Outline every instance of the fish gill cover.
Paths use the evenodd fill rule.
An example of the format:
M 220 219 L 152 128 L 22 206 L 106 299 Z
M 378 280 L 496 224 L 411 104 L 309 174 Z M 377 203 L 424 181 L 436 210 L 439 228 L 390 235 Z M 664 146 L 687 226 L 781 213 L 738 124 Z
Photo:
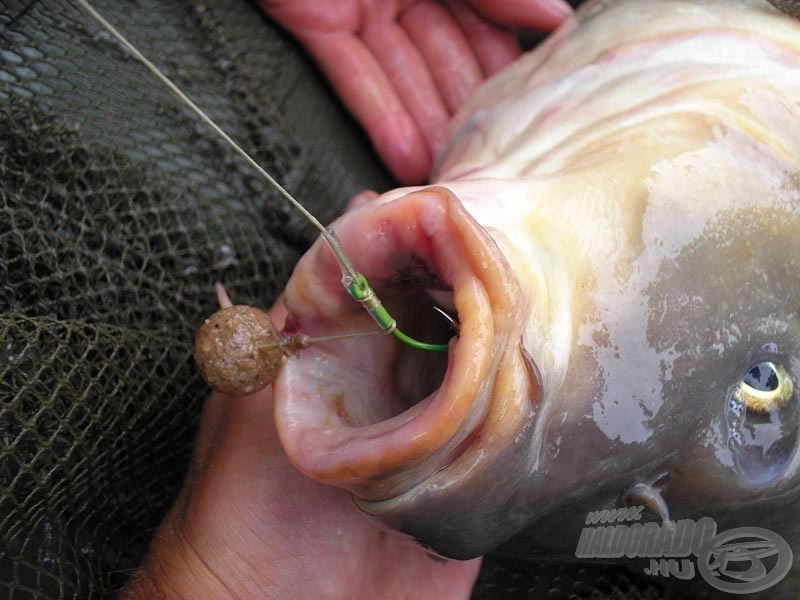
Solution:
M 194 330 L 216 306 L 211 283 L 221 279 L 237 301 L 267 307 L 283 286 L 295 262 L 316 234 L 119 46 L 67 0 L 34 3 L 4 0 L 0 1 L 0 439 L 0 597 L 17 599 L 66 597 L 99 598 L 114 596 L 141 561 L 152 533 L 174 499 L 188 463 L 194 432 L 207 390 L 190 358 Z M 298 49 L 258 13 L 253 3 L 237 0 L 173 3 L 142 0 L 126 2 L 97 1 L 96 6 L 273 174 L 325 222 L 332 220 L 350 197 L 365 187 L 385 189 L 391 184 L 364 140 Z M 657 582 L 609 568 L 545 567 L 489 560 L 474 593 L 477 598 L 539 597 L 545 590 L 553 597 L 665 597 Z

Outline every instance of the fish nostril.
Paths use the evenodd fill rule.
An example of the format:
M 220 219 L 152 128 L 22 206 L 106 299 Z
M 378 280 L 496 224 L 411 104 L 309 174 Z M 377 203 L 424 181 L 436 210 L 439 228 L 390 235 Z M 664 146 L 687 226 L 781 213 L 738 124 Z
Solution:
M 635 483 L 626 489 L 621 496 L 622 501 L 628 506 L 643 505 L 651 512 L 661 518 L 662 522 L 666 522 L 670 521 L 670 515 L 668 507 L 662 495 L 662 489 L 668 481 L 670 477 L 670 472 L 659 472 L 643 481 Z

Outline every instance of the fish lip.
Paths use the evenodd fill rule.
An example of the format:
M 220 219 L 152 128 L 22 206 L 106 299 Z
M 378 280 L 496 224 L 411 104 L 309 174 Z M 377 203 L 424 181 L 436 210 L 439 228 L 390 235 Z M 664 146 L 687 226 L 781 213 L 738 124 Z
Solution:
M 359 338 L 335 345 L 317 344 L 290 359 L 275 383 L 276 425 L 286 453 L 297 468 L 314 479 L 346 488 L 365 501 L 379 501 L 402 494 L 457 460 L 479 437 L 488 414 L 503 410 L 500 404 L 518 399 L 494 398 L 495 381 L 508 352 L 519 354 L 520 325 L 515 317 L 524 298 L 511 267 L 489 234 L 472 218 L 458 199 L 446 188 L 425 188 L 389 202 L 366 205 L 346 215 L 333 227 L 357 268 L 379 294 L 391 288 L 393 271 L 414 253 L 440 279 L 451 288 L 460 324 L 459 338 L 450 340 L 446 372 L 440 387 L 403 412 L 372 422 L 352 417 L 364 403 L 379 410 L 385 399 L 371 397 L 381 393 L 381 381 L 387 377 L 387 368 L 403 349 L 399 342 L 387 336 Z M 299 264 L 285 291 L 289 327 L 311 336 L 375 328 L 366 312 L 348 295 L 340 283 L 341 272 L 329 248 L 320 239 Z

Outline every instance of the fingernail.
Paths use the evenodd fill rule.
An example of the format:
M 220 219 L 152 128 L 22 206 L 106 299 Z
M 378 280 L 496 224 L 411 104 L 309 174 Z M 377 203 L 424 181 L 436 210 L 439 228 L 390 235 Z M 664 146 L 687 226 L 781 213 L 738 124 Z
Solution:
M 564 0 L 547 0 L 547 4 L 551 7 L 553 11 L 557 13 L 559 16 L 566 17 L 570 16 L 574 12 L 570 4 Z

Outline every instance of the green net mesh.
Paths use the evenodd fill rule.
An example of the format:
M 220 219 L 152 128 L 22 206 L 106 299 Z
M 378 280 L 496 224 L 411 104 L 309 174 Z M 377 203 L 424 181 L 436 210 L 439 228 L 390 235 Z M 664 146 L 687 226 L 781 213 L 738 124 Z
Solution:
M 140 562 L 153 532 L 173 500 L 188 464 L 194 432 L 207 390 L 190 357 L 195 327 L 216 308 L 212 282 L 223 281 L 235 301 L 268 307 L 316 233 L 137 62 L 77 8 L 65 0 L 30 2 L 0 0 L 0 598 L 113 598 Z M 94 5 L 325 223 L 333 219 L 352 195 L 365 188 L 387 189 L 391 184 L 362 135 L 341 109 L 302 53 L 246 0 L 213 0 L 176 2 L 95 0 Z M 475 598 L 527 598 L 538 589 L 553 598 L 661 597 L 651 580 L 637 583 L 620 570 L 541 567 L 490 559 L 475 590 Z

